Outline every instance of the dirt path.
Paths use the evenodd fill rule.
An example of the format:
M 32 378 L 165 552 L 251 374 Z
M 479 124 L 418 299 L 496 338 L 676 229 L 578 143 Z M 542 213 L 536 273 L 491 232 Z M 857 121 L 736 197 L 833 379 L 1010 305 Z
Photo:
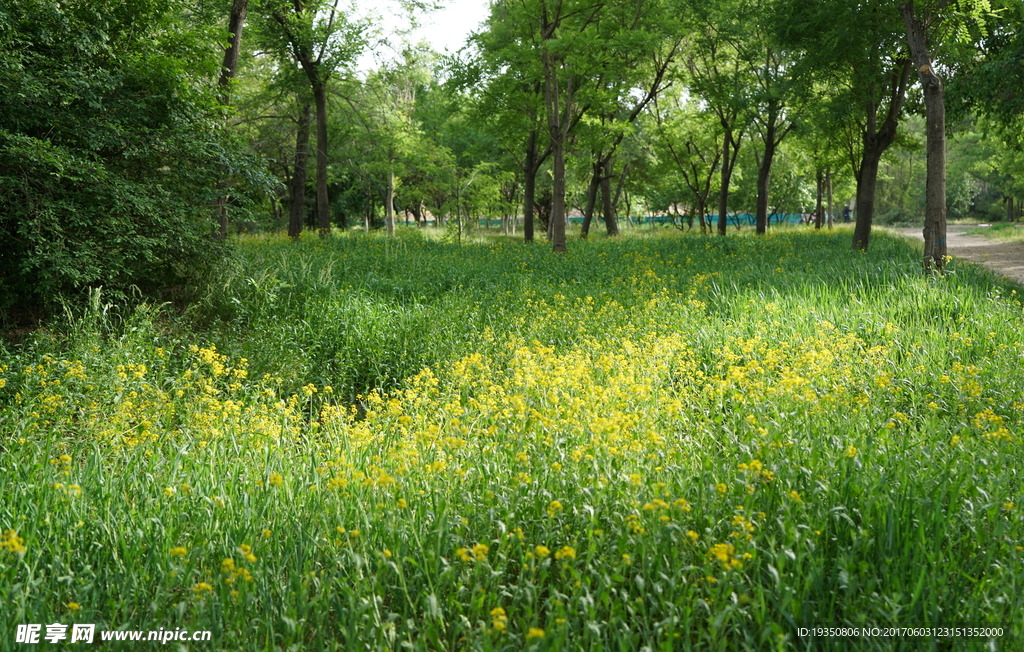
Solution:
M 1019 283 L 1024 284 L 1024 243 L 1016 242 L 1001 242 L 964 234 L 968 227 L 960 226 L 950 226 L 947 230 L 947 251 L 949 255 L 980 264 Z M 900 228 L 892 230 L 902 235 L 923 242 L 923 231 L 919 228 Z

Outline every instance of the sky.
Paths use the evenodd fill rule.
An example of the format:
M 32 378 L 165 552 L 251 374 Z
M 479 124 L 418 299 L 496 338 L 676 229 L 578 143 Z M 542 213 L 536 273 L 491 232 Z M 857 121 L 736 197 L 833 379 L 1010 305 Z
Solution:
M 413 43 L 425 40 L 438 52 L 457 51 L 464 43 L 469 33 L 477 29 L 488 13 L 488 0 L 439 0 L 445 6 L 441 9 L 419 17 L 420 27 L 403 38 Z M 401 37 L 395 35 L 409 28 L 408 19 L 396 0 L 354 0 L 357 14 L 364 16 L 380 16 L 383 33 L 392 37 L 391 41 L 397 45 L 401 43 Z M 378 47 L 367 53 L 359 60 L 358 69 L 367 70 L 377 67 L 379 61 L 394 57 L 387 47 Z

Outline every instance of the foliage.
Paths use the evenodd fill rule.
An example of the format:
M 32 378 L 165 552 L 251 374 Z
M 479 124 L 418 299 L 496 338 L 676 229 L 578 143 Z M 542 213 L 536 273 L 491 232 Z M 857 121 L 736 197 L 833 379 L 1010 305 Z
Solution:
M 212 240 L 212 202 L 228 183 L 233 199 L 244 207 L 251 188 L 262 183 L 258 170 L 223 129 L 213 90 L 217 69 L 219 32 L 190 11 L 189 2 L 137 2 L 129 9 L 117 2 L 47 2 L 28 0 L 0 8 L 0 142 L 0 230 L 5 240 L 3 263 L 0 267 L 0 306 L 53 301 L 57 295 L 97 284 L 125 293 L 132 285 L 146 292 L 187 284 L 213 269 L 224 249 Z

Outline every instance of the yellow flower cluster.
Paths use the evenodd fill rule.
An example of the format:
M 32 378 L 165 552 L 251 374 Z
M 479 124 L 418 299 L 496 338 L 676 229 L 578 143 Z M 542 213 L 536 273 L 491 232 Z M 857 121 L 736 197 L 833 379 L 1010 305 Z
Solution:
M 26 552 L 25 540 L 14 530 L 8 529 L 0 533 L 0 549 L 21 556 Z

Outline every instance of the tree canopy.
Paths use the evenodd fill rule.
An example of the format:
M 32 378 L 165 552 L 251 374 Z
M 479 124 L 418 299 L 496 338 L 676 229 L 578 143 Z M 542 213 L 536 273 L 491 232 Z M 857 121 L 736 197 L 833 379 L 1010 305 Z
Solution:
M 866 248 L 874 216 L 920 220 L 920 211 L 955 210 L 956 216 L 1013 217 L 1024 198 L 1022 69 L 1024 8 L 1009 0 L 870 2 L 771 0 L 496 0 L 461 52 L 440 56 L 421 43 L 388 43 L 398 57 L 369 70 L 357 67 L 357 56 L 373 42 L 374 25 L 325 0 L 139 0 L 128 5 L 110 0 L 24 1 L 0 6 L 0 227 L 4 235 L 1 306 L 42 302 L 98 284 L 117 291 L 172 294 L 217 269 L 228 246 L 213 236 L 227 229 L 287 229 L 294 236 L 311 226 L 327 237 L 333 228 L 394 228 L 401 223 L 449 225 L 458 233 L 492 221 L 532 242 L 536 223 L 556 251 L 566 250 L 572 221 L 585 237 L 597 215 L 613 237 L 634 211 L 679 224 L 710 225 L 713 204 L 719 234 L 748 214 L 760 233 L 787 215 L 855 208 L 854 247 Z M 949 183 L 924 199 L 927 164 L 914 164 L 917 148 L 949 154 Z M 942 105 L 952 118 L 945 126 L 911 117 Z M 832 209 L 819 198 L 826 184 L 840 195 Z M 897 195 L 887 185 L 896 176 L 907 180 Z M 404 3 L 411 15 L 431 8 L 423 3 Z M 943 97 L 928 91 L 941 78 Z

